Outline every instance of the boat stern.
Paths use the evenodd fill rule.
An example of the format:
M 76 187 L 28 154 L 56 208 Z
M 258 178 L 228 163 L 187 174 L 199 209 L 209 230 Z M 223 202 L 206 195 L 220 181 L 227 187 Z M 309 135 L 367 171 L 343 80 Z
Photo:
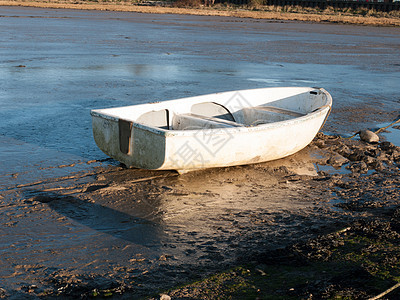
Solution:
M 94 140 L 99 148 L 107 155 L 119 161 L 128 167 L 137 167 L 147 169 L 159 169 L 163 164 L 165 160 L 165 133 L 162 131 L 149 130 L 145 127 L 127 120 L 120 119 L 102 114 L 92 110 L 92 123 Z

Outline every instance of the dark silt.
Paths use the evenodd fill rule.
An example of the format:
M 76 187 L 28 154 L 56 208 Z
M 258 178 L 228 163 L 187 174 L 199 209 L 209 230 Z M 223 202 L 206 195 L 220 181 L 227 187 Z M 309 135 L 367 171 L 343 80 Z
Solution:
M 120 286 L 136 295 L 147 295 L 155 291 L 223 267 L 261 247 L 280 248 L 296 238 L 307 238 L 322 224 L 338 222 L 341 212 L 328 207 L 335 195 L 326 196 L 324 190 L 308 190 L 300 181 L 285 178 L 288 171 L 305 176 L 315 176 L 313 157 L 306 150 L 296 156 L 268 164 L 207 171 L 177 177 L 175 173 L 125 169 L 97 149 L 92 136 L 90 110 L 171 99 L 230 90 L 280 86 L 317 86 L 327 89 L 334 98 L 334 107 L 323 132 L 348 135 L 359 130 L 389 123 L 400 115 L 400 98 L 398 90 L 400 79 L 400 28 L 335 25 L 214 17 L 0 7 L 0 288 L 16 299 L 27 294 L 41 295 L 62 293 L 76 285 L 87 290 Z M 400 129 L 392 129 L 388 138 L 395 140 Z M 315 209 L 317 203 L 327 203 L 323 208 Z

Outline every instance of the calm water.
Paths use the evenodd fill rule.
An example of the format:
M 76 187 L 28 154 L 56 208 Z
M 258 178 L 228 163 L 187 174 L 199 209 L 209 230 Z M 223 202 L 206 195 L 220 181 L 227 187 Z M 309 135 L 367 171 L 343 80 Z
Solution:
M 79 171 L 94 167 L 80 162 L 106 159 L 105 155 L 97 148 L 92 138 L 90 109 L 101 108 L 164 100 L 228 90 L 280 86 L 320 86 L 332 93 L 336 108 L 344 109 L 351 106 L 378 102 L 379 109 L 400 111 L 400 97 L 397 89 L 400 79 L 400 29 L 271 21 L 172 15 L 151 15 L 131 13 L 35 9 L 0 7 L 0 188 Z M 333 112 L 327 124 L 327 129 L 342 132 L 354 130 L 341 122 L 340 111 Z M 78 164 L 65 168 L 53 168 L 57 165 Z

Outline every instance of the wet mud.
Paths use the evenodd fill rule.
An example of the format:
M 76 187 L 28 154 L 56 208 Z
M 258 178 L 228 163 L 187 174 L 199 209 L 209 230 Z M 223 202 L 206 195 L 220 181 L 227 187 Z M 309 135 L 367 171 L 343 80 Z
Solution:
M 288 172 L 284 177 L 288 180 L 297 180 L 309 191 L 315 189 L 324 191 L 325 202 L 314 203 L 321 211 L 311 225 L 307 219 L 310 215 L 308 211 L 298 223 L 306 226 L 305 230 L 314 237 L 305 240 L 306 235 L 294 237 L 289 245 L 276 249 L 264 245 L 246 255 L 238 256 L 237 267 L 228 270 L 185 285 L 177 289 L 164 290 L 164 293 L 175 299 L 191 299 L 195 298 L 216 299 L 223 297 L 238 299 L 248 298 L 295 299 L 369 299 L 393 287 L 398 282 L 400 250 L 399 245 L 400 230 L 398 216 L 400 208 L 399 155 L 400 148 L 387 141 L 372 144 L 337 136 L 327 136 L 320 133 L 309 147 L 319 160 L 312 162 L 318 167 L 325 166 L 325 171 L 319 171 L 317 176 L 311 177 Z M 399 291 L 395 289 L 382 296 L 385 299 L 398 299 Z M 329 214 L 324 210 L 329 202 L 331 206 Z M 289 220 L 296 222 L 295 216 Z
M 338 231 L 313 238 L 305 242 L 296 243 L 288 247 L 274 251 L 268 251 L 259 256 L 253 258 L 252 262 L 245 262 L 241 265 L 222 272 L 217 273 L 204 279 L 187 284 L 182 287 L 165 291 L 163 295 L 167 295 L 173 299 L 218 299 L 222 298 L 243 299 L 354 299 L 398 299 L 400 294 L 398 281 L 399 269 L 399 226 L 398 217 L 399 207 L 387 211 L 385 215 L 376 215 L 374 220 L 359 220 Z
M 6 284 L 3 292 L 15 299 L 25 295 L 41 297 L 81 297 L 114 295 L 120 297 L 145 297 L 180 284 L 192 281 L 247 261 L 264 262 L 259 259 L 272 251 L 278 253 L 289 247 L 298 247 L 296 251 L 305 256 L 327 255 L 326 245 L 311 240 L 318 234 L 334 232 L 357 220 L 369 228 L 374 235 L 383 221 L 375 221 L 377 216 L 391 215 L 399 207 L 400 185 L 399 179 L 400 147 L 386 141 L 370 144 L 357 140 L 325 135 L 320 133 L 309 147 L 293 156 L 274 162 L 254 165 L 201 171 L 178 176 L 175 172 L 154 172 L 118 167 L 96 169 L 96 173 L 86 177 L 63 179 L 57 182 L 44 183 L 5 192 L 1 198 L 2 228 L 2 255 L 1 278 Z
M 399 205 L 399 129 L 395 126 L 380 134 L 381 142 L 374 144 L 344 138 L 361 129 L 378 127 L 399 117 L 398 85 L 399 67 L 394 58 L 398 55 L 398 28 L 365 28 L 350 26 L 205 17 L 169 16 L 151 16 L 139 14 L 58 10 L 40 10 L 2 7 L 0 22 L 2 27 L 0 57 L 0 106 L 0 297 L 10 299 L 112 297 L 119 299 L 145 298 L 248 261 L 267 265 L 266 257 L 281 251 L 296 251 L 303 257 L 331 246 L 309 245 L 313 239 L 356 224 L 363 224 L 373 232 L 392 220 Z M 175 173 L 127 169 L 98 150 L 92 138 L 89 109 L 127 105 L 235 89 L 275 86 L 304 86 L 322 86 L 334 95 L 334 107 L 322 133 L 307 148 L 292 156 L 278 161 L 248 166 L 206 170 L 179 176 Z M 313 293 L 323 296 L 324 281 Z
M 267 243 L 271 247 L 281 247 L 296 232 L 305 238 L 310 236 L 301 226 L 301 222 L 308 220 L 309 224 L 319 223 L 311 218 L 315 214 L 307 201 L 295 201 L 298 190 L 297 179 L 286 182 L 286 169 L 275 171 L 282 176 L 268 175 L 271 170 L 261 166 L 248 169 L 240 167 L 229 170 L 213 170 L 207 173 L 208 181 L 204 181 L 204 174 L 190 174 L 179 177 L 174 173 L 160 174 L 117 168 L 110 173 L 95 175 L 92 183 L 73 184 L 73 189 L 50 185 L 36 185 L 8 195 L 2 199 L 2 215 L 7 216 L 2 225 L 9 244 L 3 248 L 9 255 L 3 255 L 2 278 L 6 279 L 11 293 L 26 293 L 25 284 L 21 285 L 20 279 L 36 287 L 28 294 L 39 295 L 64 295 L 74 297 L 83 293 L 90 294 L 95 290 L 116 289 L 127 290 L 138 296 L 144 296 L 158 289 L 204 275 L 235 263 L 238 257 Z M 274 202 L 266 202 L 259 195 L 267 192 Z M 285 188 L 281 190 L 279 179 L 284 182 Z M 29 223 L 34 223 L 36 228 L 29 228 Z M 259 184 L 260 174 L 265 179 Z M 306 207 L 309 212 L 301 210 Z M 295 206 L 297 213 L 293 213 Z

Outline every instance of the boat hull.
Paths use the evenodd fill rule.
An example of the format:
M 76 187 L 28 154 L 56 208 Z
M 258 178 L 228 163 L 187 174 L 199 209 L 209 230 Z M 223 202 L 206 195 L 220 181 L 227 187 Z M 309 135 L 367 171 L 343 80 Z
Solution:
M 124 110 L 120 108 L 107 110 L 98 110 L 92 111 L 92 118 L 94 138 L 98 146 L 104 153 L 128 166 L 147 169 L 160 170 L 176 170 L 181 173 L 205 168 L 222 167 L 250 164 L 274 160 L 294 154 L 308 145 L 322 127 L 331 107 L 332 101 L 330 95 L 324 89 L 304 88 L 289 88 L 288 95 L 284 93 L 284 88 L 265 89 L 240 91 L 241 98 L 252 99 L 251 95 L 266 94 L 277 92 L 286 96 L 282 97 L 298 103 L 292 104 L 291 109 L 301 113 L 296 117 L 289 117 L 284 120 L 258 125 L 245 124 L 246 110 L 255 105 L 263 104 L 262 99 L 254 102 L 247 100 L 239 106 L 237 99 L 234 104 L 238 108 L 229 107 L 233 117 L 245 126 L 234 127 L 221 125 L 216 128 L 209 126 L 197 127 L 181 130 L 171 130 L 170 124 L 167 129 L 155 126 L 150 126 L 144 122 L 137 122 L 139 116 L 148 111 L 167 111 L 171 123 L 198 103 L 204 103 L 209 98 L 213 99 L 213 103 L 222 103 L 227 107 L 232 98 L 233 92 L 215 94 L 151 104 L 140 105 L 136 107 L 128 107 Z M 134 112 L 130 121 L 127 115 L 119 116 L 121 111 L 138 111 L 135 116 Z M 127 123 L 127 133 L 121 133 L 121 120 Z M 121 142 L 124 138 L 127 145 L 126 149 L 121 151 Z M 279 102 L 275 100 L 268 102 L 281 104 L 284 108 L 287 102 Z M 300 100 L 302 95 L 312 100 Z

